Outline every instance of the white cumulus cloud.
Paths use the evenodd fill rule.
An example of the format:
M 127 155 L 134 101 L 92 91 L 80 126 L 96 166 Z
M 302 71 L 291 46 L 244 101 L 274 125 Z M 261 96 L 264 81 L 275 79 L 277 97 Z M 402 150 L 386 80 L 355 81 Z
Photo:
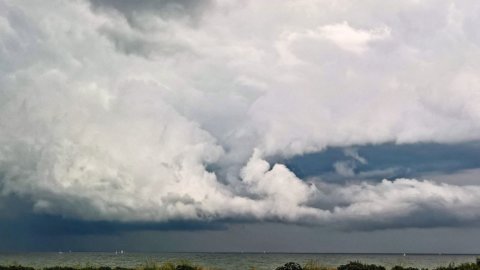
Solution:
M 386 27 L 376 28 L 368 30 L 356 29 L 350 26 L 345 20 L 343 23 L 327 25 L 323 26 L 319 28 L 318 35 L 327 39 L 331 41 L 337 45 L 341 48 L 345 50 L 360 54 L 368 49 L 368 44 L 373 41 L 377 40 L 381 40 L 390 37 L 390 29 Z

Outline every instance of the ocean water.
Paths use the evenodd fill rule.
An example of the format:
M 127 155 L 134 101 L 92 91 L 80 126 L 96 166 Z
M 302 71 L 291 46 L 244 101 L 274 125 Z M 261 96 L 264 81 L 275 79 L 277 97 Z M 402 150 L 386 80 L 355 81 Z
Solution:
M 438 254 L 434 255 L 416 254 L 376 254 L 331 254 L 267 253 L 127 253 L 122 254 L 106 253 L 71 252 L 73 253 L 0 253 L 0 265 L 20 264 L 37 268 L 52 266 L 109 266 L 134 267 L 150 263 L 160 263 L 168 261 L 188 261 L 192 263 L 217 269 L 234 270 L 247 270 L 253 267 L 260 270 L 274 269 L 287 262 L 292 261 L 302 264 L 312 260 L 326 266 L 336 266 L 354 261 L 384 265 L 387 269 L 395 265 L 422 267 L 430 268 L 445 265 L 452 263 L 475 262 L 477 255 L 450 255 Z

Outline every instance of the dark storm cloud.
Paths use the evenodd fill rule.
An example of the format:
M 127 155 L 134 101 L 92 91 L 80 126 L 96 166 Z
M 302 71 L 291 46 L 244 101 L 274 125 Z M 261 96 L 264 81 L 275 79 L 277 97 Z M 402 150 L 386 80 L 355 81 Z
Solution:
M 461 228 L 478 227 L 480 224 L 480 220 L 472 220 L 464 221 L 466 220 L 446 211 L 443 211 L 427 205 L 419 209 L 410 213 L 408 217 L 404 217 L 391 219 L 379 215 L 368 220 L 357 220 L 346 223 L 339 223 L 337 229 L 347 232 L 360 231 L 368 232 L 381 230 L 413 228 L 421 229 L 444 228 Z
M 220 222 L 196 221 L 181 220 L 165 222 L 129 222 L 107 221 L 95 221 L 81 220 L 54 215 L 34 213 L 30 201 L 22 199 L 16 196 L 11 195 L 1 199 L 0 204 L 7 207 L 0 207 L 0 236 L 29 234 L 41 236 L 62 235 L 91 235 L 114 234 L 120 234 L 132 231 L 188 231 L 211 230 L 222 230 L 226 229 L 226 225 Z
M 206 222 L 190 221 L 174 221 L 162 223 L 146 222 L 134 222 L 130 223 L 99 221 L 88 221 L 64 218 L 59 216 L 43 215 L 31 215 L 19 220 L 12 221 L 6 225 L 16 229 L 20 223 L 27 225 L 27 230 L 40 235 L 87 235 L 110 234 L 118 234 L 133 231 L 188 231 L 211 230 L 221 230 L 226 229 L 226 225 L 216 222 L 210 223 Z
M 358 146 L 354 148 L 358 155 L 364 158 L 366 162 L 359 162 L 353 158 L 345 155 L 345 148 L 329 148 L 325 151 L 295 157 L 285 161 L 288 167 L 297 175 L 301 178 L 316 176 L 320 176 L 325 181 L 341 182 L 347 180 L 357 180 L 366 179 L 379 181 L 384 178 L 392 179 L 399 178 L 417 178 L 431 174 L 451 174 L 460 171 L 469 169 L 480 168 L 480 143 L 476 142 L 468 142 L 470 143 L 450 144 L 422 143 L 410 144 L 387 144 Z M 354 174 L 349 176 L 343 175 L 339 175 L 335 168 L 336 162 L 344 162 L 346 166 L 350 166 Z

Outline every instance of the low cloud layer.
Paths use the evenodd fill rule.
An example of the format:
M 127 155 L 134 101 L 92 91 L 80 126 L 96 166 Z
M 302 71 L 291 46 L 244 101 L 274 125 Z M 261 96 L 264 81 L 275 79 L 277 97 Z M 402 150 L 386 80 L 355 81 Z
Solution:
M 455 143 L 480 140 L 479 41 L 477 32 L 479 3 L 457 1 L 405 1 L 395 4 L 376 1 L 360 3 L 304 0 L 273 3 L 262 1 L 222 1 L 180 1 L 140 2 L 133 6 L 124 1 L 56 2 L 41 3 L 0 1 L 0 192 L 4 195 L 15 194 L 31 202 L 35 211 L 85 220 L 143 222 L 239 220 L 289 222 L 314 225 L 339 225 L 351 229 L 464 225 L 479 222 L 480 186 L 443 184 L 425 180 L 408 179 L 328 184 L 317 178 L 300 179 L 283 164 L 269 164 L 268 160 L 283 159 L 336 147 L 392 142 L 402 144 L 422 142 Z M 356 164 L 368 162 L 352 148 L 344 153 L 352 160 L 336 163 L 336 171 L 352 178 Z

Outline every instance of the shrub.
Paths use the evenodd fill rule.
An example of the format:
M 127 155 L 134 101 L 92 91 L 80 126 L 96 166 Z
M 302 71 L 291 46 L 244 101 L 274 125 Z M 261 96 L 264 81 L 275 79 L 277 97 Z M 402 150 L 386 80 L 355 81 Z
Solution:
M 277 270 L 303 270 L 301 266 L 297 263 L 293 262 L 289 262 L 284 265 L 285 266 L 281 266 L 277 268 L 275 269 Z
M 432 270 L 480 270 L 480 265 L 479 265 L 476 263 L 465 263 L 458 265 L 456 265 L 452 263 L 445 267 L 438 267 Z
M 74 270 L 78 269 L 73 267 L 59 266 L 54 266 L 56 267 L 51 267 L 43 268 L 43 270 Z
M 394 266 L 391 270 L 428 270 L 424 268 L 420 269 L 412 267 L 395 266 Z
M 30 267 L 26 267 L 18 265 L 13 265 L 9 266 L 0 266 L 0 270 L 34 270 L 34 268 Z
M 363 264 L 357 261 L 353 262 L 348 262 L 350 263 L 343 265 L 341 265 L 336 269 L 341 270 L 385 270 L 385 267 L 373 264 Z
M 175 268 L 175 270 L 196 270 L 196 267 L 186 264 L 179 264 L 181 265 L 177 265 Z

